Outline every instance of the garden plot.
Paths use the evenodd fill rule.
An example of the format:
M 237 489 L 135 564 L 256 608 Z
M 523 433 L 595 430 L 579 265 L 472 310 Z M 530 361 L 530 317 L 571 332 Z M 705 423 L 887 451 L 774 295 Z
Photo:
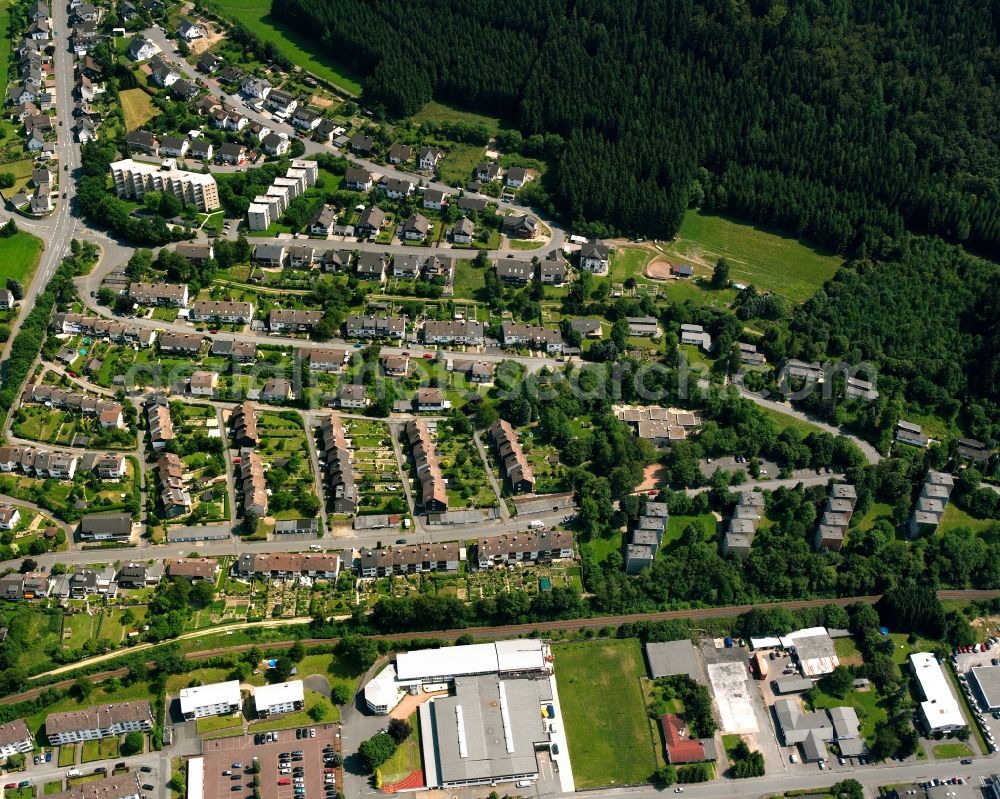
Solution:
M 435 445 L 442 472 L 447 484 L 449 510 L 464 508 L 486 508 L 497 507 L 497 498 L 489 484 L 484 464 L 472 439 L 471 431 L 456 429 L 455 420 L 447 419 L 437 422 Z
M 353 465 L 357 475 L 357 485 L 359 493 L 359 514 L 404 514 L 408 510 L 397 462 L 392 447 L 390 430 L 385 422 L 350 418 L 344 418 L 344 424 L 353 449 Z
M 300 414 L 292 411 L 258 413 L 259 453 L 263 462 L 267 484 L 270 490 L 268 514 L 276 519 L 311 518 L 319 514 L 320 504 L 316 491 L 304 422 Z
M 192 510 L 189 515 L 177 520 L 189 524 L 214 523 L 230 519 L 224 449 L 215 409 L 210 406 L 170 402 L 170 412 L 176 437 L 177 452 L 185 468 L 184 479 L 192 498 Z
M 473 601 L 484 598 L 514 593 L 532 596 L 555 587 L 571 587 L 578 591 L 582 590 L 580 568 L 574 564 L 556 564 L 522 565 L 455 574 L 434 573 L 424 574 L 398 575 L 362 582 L 358 587 L 363 602 L 372 604 L 382 597 L 403 597 L 429 594 L 454 597 L 462 601 Z

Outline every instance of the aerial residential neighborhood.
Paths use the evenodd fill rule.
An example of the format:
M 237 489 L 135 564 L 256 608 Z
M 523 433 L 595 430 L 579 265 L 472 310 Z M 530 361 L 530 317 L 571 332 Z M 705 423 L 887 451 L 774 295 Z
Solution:
M 462 799 L 633 796 L 1000 799 L 1000 375 L 996 85 L 1000 29 L 988 4 L 744 3 L 449 4 L 431 0 L 278 0 L 264 5 L 143 0 L 15 0 L 0 9 L 9 42 L 0 151 L 0 628 L 0 787 L 13 799 L 348 799 L 406 793 Z

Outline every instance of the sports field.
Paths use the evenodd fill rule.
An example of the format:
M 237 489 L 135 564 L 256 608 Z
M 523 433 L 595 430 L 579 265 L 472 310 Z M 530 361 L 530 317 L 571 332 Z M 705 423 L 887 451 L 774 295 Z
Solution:
M 41 240 L 27 233 L 20 232 L 9 238 L 0 238 L 0 286 L 5 285 L 7 278 L 14 277 L 26 290 L 40 259 L 42 248 Z
M 146 92 L 139 88 L 123 90 L 119 93 L 125 117 L 126 131 L 131 132 L 141 127 L 155 115 L 156 111 L 151 98 Z
M 674 241 L 663 246 L 667 256 L 695 265 L 697 271 L 707 275 L 718 259 L 724 257 L 731 266 L 731 281 L 752 284 L 760 290 L 774 292 L 794 301 L 805 300 L 833 275 L 844 260 L 839 256 L 818 251 L 792 238 L 786 237 L 762 227 L 743 223 L 728 217 L 709 215 L 689 210 Z
M 282 23 L 270 17 L 270 0 L 218 0 L 214 5 L 223 16 L 239 20 L 265 40 L 273 42 L 281 52 L 295 64 L 354 95 L 361 95 L 360 81 L 362 77 L 354 74 L 346 67 L 321 54 L 317 44 L 296 33 Z
M 640 642 L 636 639 L 565 644 L 554 646 L 555 670 L 560 700 L 569 744 L 571 764 L 577 789 L 646 782 L 657 766 L 639 680 L 646 673 Z

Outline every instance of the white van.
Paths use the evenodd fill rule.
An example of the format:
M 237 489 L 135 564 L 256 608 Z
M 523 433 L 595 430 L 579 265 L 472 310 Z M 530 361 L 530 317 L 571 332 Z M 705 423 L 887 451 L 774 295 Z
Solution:
M 538 529 L 542 529 L 544 525 L 541 520 L 536 519 L 529 522 L 528 529 L 534 530 Z
M 516 783 L 516 787 L 522 788 L 531 787 L 532 783 L 530 780 L 521 780 Z

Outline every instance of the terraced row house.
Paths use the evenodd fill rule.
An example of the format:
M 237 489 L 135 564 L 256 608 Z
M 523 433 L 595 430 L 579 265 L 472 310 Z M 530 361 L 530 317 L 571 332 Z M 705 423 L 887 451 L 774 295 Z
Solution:
M 340 513 L 356 514 L 358 507 L 358 491 L 355 481 L 351 456 L 346 431 L 340 418 L 331 414 L 323 419 L 320 426 L 320 437 L 324 455 L 327 486 L 327 498 L 333 512 Z
M 433 440 L 426 422 L 421 419 L 414 419 L 407 423 L 407 435 L 417 474 L 417 478 L 421 486 L 421 501 L 425 512 L 439 512 L 447 510 L 448 503 L 447 490 Z

